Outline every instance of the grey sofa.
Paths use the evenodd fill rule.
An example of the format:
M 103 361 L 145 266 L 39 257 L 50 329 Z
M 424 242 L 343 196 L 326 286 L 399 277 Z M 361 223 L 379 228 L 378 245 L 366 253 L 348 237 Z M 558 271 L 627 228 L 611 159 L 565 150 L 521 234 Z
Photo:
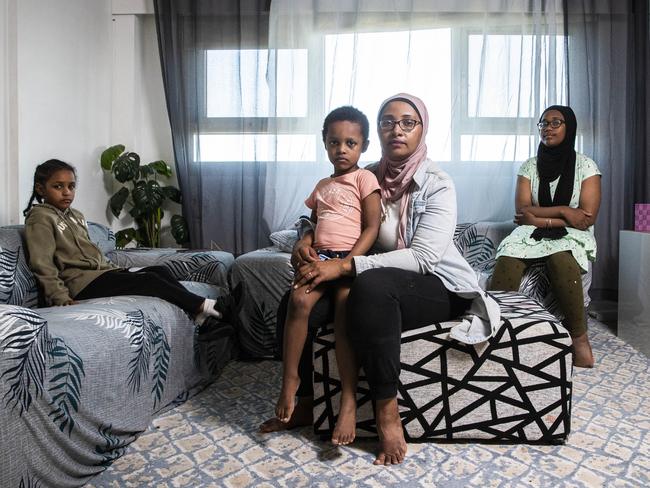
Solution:
M 486 343 L 470 346 L 449 339 L 448 332 L 455 322 L 443 322 L 402 334 L 401 371 L 398 398 L 405 434 L 409 441 L 452 440 L 479 440 L 557 443 L 565 441 L 570 431 L 572 356 L 571 339 L 556 317 L 541 304 L 542 300 L 552 304 L 543 267 L 534 267 L 526 273 L 519 293 L 492 293 L 502 310 L 502 325 L 498 334 Z M 246 282 L 248 286 L 240 319 L 239 337 L 242 349 L 251 356 L 278 356 L 275 334 L 276 312 L 280 298 L 289 288 L 293 273 L 289 260 L 291 246 L 296 238 L 295 232 L 283 231 L 272 236 L 273 246 L 239 256 L 233 267 L 233 283 Z M 314 346 L 314 429 L 317 434 L 329 436 L 335 424 L 340 394 L 340 384 L 334 351 L 334 335 L 330 326 L 317 335 Z M 514 228 L 512 223 L 481 222 L 473 224 L 458 224 L 453 242 L 473 268 L 482 286 L 487 285 L 495 263 L 495 254 L 498 243 Z M 357 433 L 359 437 L 376 435 L 371 402 L 362 372 L 357 392 L 358 410 Z
M 277 344 L 275 333 L 277 308 L 281 298 L 289 288 L 293 275 L 289 254 L 297 238 L 297 232 L 293 230 L 280 230 L 270 235 L 272 245 L 242 255 L 237 258 L 232 270 L 233 286 L 244 281 L 248 286 L 240 318 L 239 338 L 242 346 L 242 353 L 254 358 L 277 357 Z M 495 263 L 495 253 L 500 241 L 514 229 L 513 222 L 480 222 L 458 224 L 454 238 L 455 244 L 476 272 L 481 286 L 487 288 Z M 550 288 L 543 264 L 535 264 L 524 274 L 519 291 L 523 295 L 537 301 L 559 320 L 563 318 Z M 589 290 L 591 283 L 591 268 L 583 277 L 584 304 L 586 308 L 590 304 Z
M 156 298 L 130 296 L 88 300 L 66 307 L 38 308 L 37 282 L 27 266 L 22 226 L 0 227 L 0 432 L 0 487 L 37 486 L 80 486 L 123 454 L 126 448 L 149 424 L 154 415 L 184 401 L 202 388 L 218 374 L 233 353 L 234 329 L 230 324 L 214 322 L 200 334 L 192 319 L 176 306 Z M 178 252 L 174 250 L 115 250 L 113 233 L 104 226 L 90 223 L 89 236 L 115 264 L 126 267 L 160 264 L 167 266 L 184 285 L 198 294 L 215 298 L 228 292 L 228 274 L 235 258 L 226 252 Z

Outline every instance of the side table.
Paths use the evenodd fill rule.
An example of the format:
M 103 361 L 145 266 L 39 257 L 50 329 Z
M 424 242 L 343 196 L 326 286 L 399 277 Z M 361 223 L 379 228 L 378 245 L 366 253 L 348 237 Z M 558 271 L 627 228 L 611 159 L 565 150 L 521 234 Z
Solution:
M 617 335 L 638 350 L 650 357 L 650 233 L 630 231 L 619 231 L 619 283 L 618 306 L 618 322 Z

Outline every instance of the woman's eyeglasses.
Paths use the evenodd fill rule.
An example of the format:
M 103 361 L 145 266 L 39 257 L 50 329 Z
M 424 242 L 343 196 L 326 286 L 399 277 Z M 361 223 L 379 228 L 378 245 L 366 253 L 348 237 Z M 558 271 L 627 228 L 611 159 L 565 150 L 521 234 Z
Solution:
M 386 131 L 391 131 L 397 124 L 405 132 L 410 132 L 415 129 L 416 126 L 422 122 L 412 119 L 406 119 L 396 120 L 388 119 L 384 119 L 379 121 L 379 126 L 381 130 Z
M 555 119 L 549 122 L 544 120 L 538 123 L 537 124 L 538 129 L 541 130 L 545 129 L 549 126 L 553 129 L 558 129 L 561 125 L 565 123 L 565 120 Z

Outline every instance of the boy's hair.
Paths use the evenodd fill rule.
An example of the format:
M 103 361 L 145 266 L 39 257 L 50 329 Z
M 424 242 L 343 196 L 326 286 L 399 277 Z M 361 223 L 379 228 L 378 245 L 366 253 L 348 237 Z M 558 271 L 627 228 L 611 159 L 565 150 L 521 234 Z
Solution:
M 324 120 L 322 132 L 323 142 L 325 142 L 330 124 L 340 121 L 347 121 L 358 124 L 360 125 L 364 143 L 369 137 L 369 122 L 365 114 L 364 114 L 359 110 L 351 106 L 342 106 L 331 111 Z
M 66 170 L 73 172 L 76 178 L 76 169 L 71 165 L 65 162 L 55 159 L 50 159 L 37 166 L 34 175 L 32 194 L 27 206 L 23 212 L 24 217 L 29 212 L 33 205 L 34 200 L 42 204 L 43 198 L 36 190 L 36 185 L 39 184 L 45 186 L 47 182 L 57 171 Z

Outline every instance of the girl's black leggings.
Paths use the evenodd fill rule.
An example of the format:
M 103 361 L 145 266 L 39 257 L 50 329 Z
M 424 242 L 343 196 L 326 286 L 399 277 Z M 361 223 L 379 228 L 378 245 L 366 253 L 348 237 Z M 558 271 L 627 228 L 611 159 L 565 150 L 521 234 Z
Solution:
M 352 347 L 365 373 L 373 399 L 377 400 L 394 398 L 397 394 L 400 366 L 401 332 L 452 319 L 460 315 L 469 307 L 471 300 L 462 298 L 447 290 L 436 275 L 426 275 L 395 268 L 378 268 L 365 271 L 354 279 L 347 304 L 348 319 L 347 326 Z M 326 294 L 312 310 L 309 323 L 309 335 L 301 358 L 299 370 L 301 381 L 297 396 L 313 396 L 312 381 L 312 342 L 317 330 L 332 320 L 333 314 L 332 302 Z M 278 337 L 281 338 L 286 314 L 287 295 L 282 301 L 278 313 Z
M 134 272 L 123 269 L 112 270 L 102 274 L 90 283 L 79 293 L 74 298 L 78 300 L 107 297 L 112 296 L 137 295 L 161 298 L 181 308 L 193 317 L 198 313 L 203 302 L 204 298 L 188 291 L 173 275 L 168 268 L 161 266 L 150 266 Z

